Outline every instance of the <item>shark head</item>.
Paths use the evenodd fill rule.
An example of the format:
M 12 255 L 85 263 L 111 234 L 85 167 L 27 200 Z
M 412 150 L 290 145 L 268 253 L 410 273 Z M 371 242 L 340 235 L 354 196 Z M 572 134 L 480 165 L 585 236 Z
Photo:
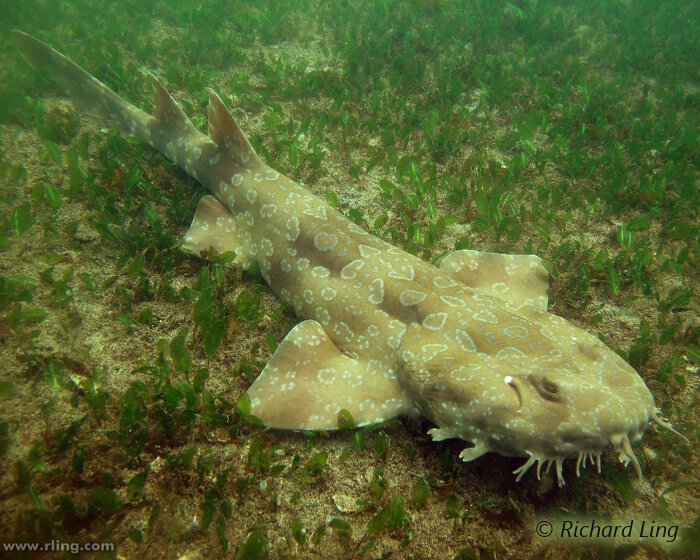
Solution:
M 515 473 L 518 481 L 534 465 L 539 479 L 542 468 L 555 465 L 559 483 L 563 485 L 563 460 L 576 457 L 576 473 L 589 462 L 600 464 L 601 453 L 612 447 L 623 463 L 632 465 L 641 478 L 641 469 L 632 447 L 652 421 L 668 427 L 660 418 L 651 393 L 635 370 L 600 340 L 559 317 L 545 312 L 523 311 L 524 315 L 511 315 L 508 323 L 496 320 L 502 311 L 493 305 L 494 328 L 477 327 L 468 333 L 459 317 L 449 318 L 440 333 L 421 334 L 422 350 L 417 356 L 403 352 L 399 367 L 399 380 L 415 385 L 409 390 L 419 411 L 439 426 L 429 432 L 435 440 L 459 438 L 472 443 L 459 456 L 467 462 L 491 451 L 507 456 L 527 456 L 527 460 Z M 506 324 L 499 334 L 496 326 Z M 453 344 L 443 344 L 446 337 Z
M 619 454 L 619 460 L 626 465 L 631 463 L 641 479 L 641 469 L 630 443 L 639 441 L 651 421 L 659 419 L 652 395 L 635 370 L 597 339 L 581 332 L 577 343 L 566 357 L 559 358 L 548 365 L 513 375 L 500 376 L 505 394 L 509 392 L 516 405 L 501 417 L 510 429 L 496 438 L 490 445 L 504 455 L 525 455 L 529 458 L 516 472 L 519 480 L 532 466 L 536 466 L 538 479 L 543 466 L 555 465 L 559 482 L 563 485 L 562 464 L 565 457 L 577 457 L 576 474 L 580 476 L 580 467 L 595 460 L 600 470 L 600 454 L 610 447 Z

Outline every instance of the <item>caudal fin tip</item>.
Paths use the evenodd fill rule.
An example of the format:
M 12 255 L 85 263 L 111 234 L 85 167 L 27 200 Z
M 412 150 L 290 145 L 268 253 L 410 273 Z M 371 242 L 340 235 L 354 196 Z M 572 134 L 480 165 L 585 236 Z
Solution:
M 14 40 L 20 53 L 32 67 L 37 68 L 48 65 L 55 65 L 59 60 L 63 60 L 63 56 L 51 47 L 35 37 L 18 29 L 13 29 L 11 33 Z
M 30 36 L 24 32 L 18 29 L 13 29 L 12 28 L 11 33 L 15 41 L 18 42 Z
M 11 33 L 14 40 L 20 53 L 32 67 L 37 68 L 47 63 L 47 60 L 51 58 L 51 53 L 52 49 L 38 39 L 18 29 L 13 29 Z
M 31 42 L 36 40 L 30 35 L 18 29 L 11 30 L 11 34 L 16 44 L 22 53 L 26 52 Z
M 18 29 L 13 29 L 11 32 L 13 39 L 22 52 L 34 49 L 38 47 L 45 48 L 50 48 L 50 47 L 32 35 L 29 34 Z

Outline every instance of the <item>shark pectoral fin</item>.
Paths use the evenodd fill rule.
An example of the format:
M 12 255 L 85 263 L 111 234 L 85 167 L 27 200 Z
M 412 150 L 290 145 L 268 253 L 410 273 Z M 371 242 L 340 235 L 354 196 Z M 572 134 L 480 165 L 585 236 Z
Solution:
M 236 229 L 235 221 L 233 216 L 226 206 L 213 196 L 207 194 L 199 202 L 191 225 L 184 238 L 182 248 L 198 256 L 204 251 L 208 251 L 211 246 L 220 254 L 229 251 L 234 251 L 239 255 L 244 254 L 238 242 L 238 237 L 235 233 Z
M 248 391 L 251 401 L 251 413 L 262 420 L 266 426 L 283 429 L 333 430 L 338 428 L 338 413 L 345 408 L 351 413 L 356 426 L 368 425 L 409 413 L 412 408 L 410 400 L 404 395 L 394 373 L 376 368 L 368 362 L 351 358 L 338 349 L 317 321 L 307 320 L 295 326 L 284 339 L 264 369 Z
M 439 268 L 467 286 L 511 303 L 510 307 L 516 310 L 528 305 L 540 311 L 546 311 L 548 303 L 547 291 L 549 286 L 548 273 L 540 258 L 534 255 L 509 255 L 468 250 L 457 250 L 447 255 L 440 264 Z
M 208 132 L 210 137 L 229 158 L 244 167 L 261 163 L 255 151 L 229 111 L 215 92 L 209 88 Z

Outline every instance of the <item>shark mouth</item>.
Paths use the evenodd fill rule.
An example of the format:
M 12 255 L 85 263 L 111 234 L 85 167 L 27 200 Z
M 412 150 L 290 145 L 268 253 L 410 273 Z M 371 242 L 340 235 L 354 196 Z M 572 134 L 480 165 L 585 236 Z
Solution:
M 525 450 L 528 456 L 527 461 L 512 473 L 516 475 L 516 482 L 519 482 L 522 478 L 532 467 L 536 467 L 536 477 L 540 481 L 543 468 L 546 475 L 554 464 L 559 487 L 565 486 L 565 481 L 563 475 L 563 463 L 565 458 L 561 456 L 548 457 Z M 643 481 L 643 473 L 639 462 L 632 448 L 629 435 L 625 433 L 610 435 L 609 440 L 614 452 L 618 453 L 618 459 L 627 468 L 631 463 L 639 479 Z M 597 472 L 601 474 L 601 454 L 606 450 L 579 450 L 576 465 L 576 476 L 580 478 L 581 468 L 585 469 L 588 463 L 597 465 Z M 656 409 L 650 417 L 651 421 L 688 441 L 684 436 L 677 431 L 667 422 L 660 417 L 661 410 Z

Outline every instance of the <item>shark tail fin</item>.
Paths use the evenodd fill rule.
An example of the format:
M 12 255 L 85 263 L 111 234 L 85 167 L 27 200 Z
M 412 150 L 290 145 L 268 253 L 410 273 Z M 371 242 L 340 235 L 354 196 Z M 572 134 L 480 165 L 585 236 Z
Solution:
M 189 137 L 198 143 L 202 141 L 202 136 L 177 103 L 153 74 L 147 73 L 155 91 L 155 114 L 151 116 L 132 105 L 75 63 L 45 43 L 19 30 L 13 30 L 12 34 L 21 54 L 35 68 L 47 68 L 64 92 L 69 95 L 79 109 L 89 114 L 100 116 L 104 119 L 118 122 L 124 134 L 132 134 L 164 153 L 173 161 L 177 161 L 178 154 L 168 149 L 167 138 L 172 138 L 174 132 L 180 139 Z M 209 136 L 219 149 L 227 156 L 242 167 L 256 167 L 262 163 L 248 140 L 217 94 L 210 89 L 209 106 Z
M 99 116 L 106 119 L 119 121 L 122 127 L 126 127 L 125 116 L 130 114 L 133 119 L 133 112 L 138 110 L 86 71 L 51 47 L 39 40 L 19 30 L 13 30 L 12 34 L 21 54 L 31 66 L 37 69 L 44 68 L 48 69 L 60 88 L 66 92 L 80 109 L 86 113 Z
M 199 143 L 201 135 L 172 97 L 152 74 L 148 73 L 155 92 L 155 115 L 152 116 L 131 104 L 68 58 L 41 41 L 19 30 L 13 30 L 12 33 L 21 54 L 35 68 L 47 68 L 62 90 L 66 92 L 81 111 L 118 123 L 124 135 L 134 135 L 153 147 L 164 153 L 173 161 L 177 162 L 177 152 L 167 149 L 167 140 L 175 135 L 179 138 L 190 138 Z

